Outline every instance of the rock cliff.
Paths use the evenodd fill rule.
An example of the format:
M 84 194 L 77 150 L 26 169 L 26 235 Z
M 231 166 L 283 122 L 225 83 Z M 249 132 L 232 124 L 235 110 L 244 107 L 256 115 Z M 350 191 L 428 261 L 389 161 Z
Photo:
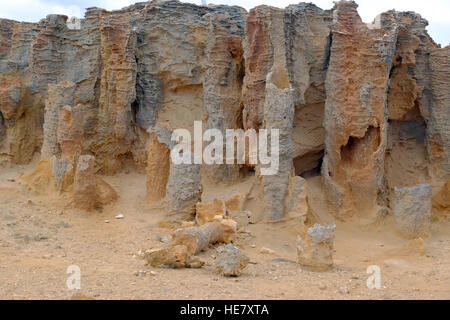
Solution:
M 295 175 L 306 178 L 321 174 L 330 214 L 339 219 L 348 219 L 355 216 L 375 216 L 380 209 L 391 210 L 396 188 L 410 188 L 429 183 L 440 210 L 448 211 L 448 184 L 450 173 L 450 47 L 440 48 L 426 32 L 427 21 L 416 13 L 391 11 L 380 14 L 371 25 L 361 21 L 354 1 L 338 1 L 331 10 L 323 10 L 312 4 L 301 3 L 284 9 L 262 6 L 247 11 L 237 6 L 198 6 L 172 0 L 139 3 L 117 11 L 89 8 L 79 24 L 68 23 L 67 16 L 50 15 L 36 24 L 0 19 L 0 167 L 28 164 L 37 153 L 42 160 L 34 172 L 21 179 L 28 190 L 74 194 L 75 202 L 91 210 L 104 202 L 100 197 L 99 186 L 115 194 L 97 174 L 114 175 L 129 167 L 147 175 L 147 202 L 164 200 L 169 214 L 185 219 L 194 214 L 208 181 L 233 184 L 255 174 L 253 190 L 262 193 L 264 219 L 272 221 L 283 219 L 289 210 L 290 184 Z M 202 121 L 204 129 L 217 129 L 225 135 L 227 129 L 280 129 L 279 173 L 272 176 L 260 176 L 260 166 L 249 163 L 175 165 L 168 160 L 175 143 L 169 138 L 175 129 L 184 128 L 194 133 L 194 121 Z M 54 188 L 36 188 L 43 181 L 53 184 Z M 81 181 L 88 176 L 91 184 Z M 81 170 L 88 163 L 89 171 Z

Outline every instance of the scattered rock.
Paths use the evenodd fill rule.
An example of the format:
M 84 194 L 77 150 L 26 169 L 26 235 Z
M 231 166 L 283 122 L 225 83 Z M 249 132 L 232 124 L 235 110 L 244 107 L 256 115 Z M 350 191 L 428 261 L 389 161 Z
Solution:
M 169 236 L 164 236 L 158 235 L 154 238 L 158 241 L 164 243 L 171 243 L 169 242 L 173 239 Z
M 116 219 L 124 219 L 124 215 L 122 214 L 118 214 L 120 215 L 116 215 L 115 218 Z
M 432 202 L 431 200 L 432 192 L 430 184 L 425 184 L 412 188 L 395 188 L 392 203 L 392 207 L 395 219 L 397 230 L 404 236 L 408 238 L 415 238 L 427 235 L 429 230 Z
M 71 300 L 96 300 L 95 298 L 87 296 L 81 293 L 75 293 L 71 298 Z
M 315 271 L 323 271 L 330 270 L 333 266 L 333 262 L 334 236 L 335 224 L 333 223 L 326 226 L 322 226 L 317 224 L 309 228 L 303 241 L 299 235 L 297 238 L 297 243 L 298 263 L 303 266 Z
M 283 258 L 276 258 L 271 261 L 276 262 L 278 263 L 279 262 L 293 263 L 295 264 L 298 263 L 294 260 Z
M 150 251 L 145 253 L 145 258 L 147 262 L 150 266 L 156 267 L 169 268 L 185 268 L 187 264 L 188 260 L 188 251 L 186 245 L 176 245 L 172 246 L 168 246 L 161 249 L 150 250 Z
M 343 286 L 339 288 L 339 292 L 342 294 L 349 294 L 350 292 L 350 290 L 345 286 Z
M 167 268 L 200 268 L 205 264 L 200 258 L 189 255 L 186 245 L 166 245 L 165 247 L 157 249 L 150 250 L 145 253 L 144 257 L 149 265 L 154 267 Z
M 219 243 L 229 243 L 233 240 L 237 227 L 237 223 L 231 219 L 225 219 L 218 217 L 213 221 L 205 224 L 199 227 L 193 227 L 177 229 L 173 235 L 171 245 L 186 245 L 188 249 L 189 254 L 195 255 L 206 249 L 210 244 Z
M 225 205 L 224 201 L 215 199 L 210 203 L 197 203 L 196 208 L 196 221 L 199 226 L 204 225 L 205 223 L 213 221 L 216 216 L 220 216 L 221 217 L 225 216 L 226 212 Z
M 59 223 L 60 226 L 64 228 L 68 228 L 69 227 L 69 223 L 62 221 Z
M 205 262 L 198 257 L 189 255 L 188 258 L 188 260 L 186 266 L 188 268 L 200 268 L 204 266 L 205 264 Z
M 259 251 L 260 253 L 265 254 L 275 255 L 275 251 L 271 249 L 264 247 L 262 247 Z
M 48 236 L 39 234 L 37 235 L 36 235 L 32 238 L 36 241 L 40 241 L 49 239 L 48 238 Z
M 250 261 L 248 257 L 243 254 L 240 249 L 236 248 L 233 244 L 228 244 L 218 247 L 216 250 L 217 255 L 215 261 L 215 265 L 218 271 L 224 276 L 232 277 L 236 277 L 241 275 L 243 271 Z

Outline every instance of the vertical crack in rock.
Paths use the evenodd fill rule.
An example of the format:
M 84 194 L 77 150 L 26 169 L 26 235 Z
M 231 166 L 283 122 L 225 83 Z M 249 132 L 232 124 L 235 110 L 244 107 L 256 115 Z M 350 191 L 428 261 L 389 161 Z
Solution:
M 320 169 L 324 152 L 325 130 L 323 126 L 324 109 L 326 96 L 325 89 L 325 82 L 329 59 L 329 53 L 331 45 L 331 12 L 323 10 L 312 4 L 302 4 L 288 6 L 285 11 L 285 30 L 287 45 L 286 55 L 289 77 L 295 91 L 295 112 L 292 136 L 294 144 L 293 148 L 294 166 L 296 175 L 320 174 Z
M 384 158 L 387 136 L 387 96 L 389 76 L 394 55 L 397 35 L 397 28 L 391 13 L 384 14 L 379 17 L 379 25 L 365 25 L 357 13 L 357 3 L 350 1 L 342 1 L 336 3 L 333 13 L 333 42 L 326 82 L 326 98 L 324 124 L 326 131 L 326 151 L 322 171 L 327 192 L 330 211 L 340 218 L 347 216 L 370 214 L 377 203 L 377 195 L 383 187 Z
M 332 10 L 323 10 L 312 4 L 301 3 L 282 9 L 261 5 L 248 12 L 237 6 L 200 6 L 171 0 L 138 3 L 112 13 L 98 8 L 87 8 L 84 20 L 68 21 L 65 15 L 49 15 L 37 24 L 0 19 L 0 167 L 29 163 L 36 152 L 41 152 L 41 159 L 34 171 L 24 176 L 22 182 L 26 189 L 35 192 L 72 193 L 79 157 L 90 156 L 92 174 L 89 179 L 96 179 L 96 196 L 88 207 L 97 207 L 114 199 L 117 195 L 96 173 L 113 175 L 130 166 L 147 175 L 147 202 L 165 201 L 169 214 L 180 219 L 192 218 L 204 186 L 220 183 L 234 184 L 255 173 L 251 194 L 244 202 L 252 203 L 252 217 L 264 217 L 270 221 L 277 221 L 292 213 L 291 199 L 300 199 L 296 212 L 308 210 L 303 188 L 289 188 L 290 182 L 321 174 L 329 210 L 338 219 L 386 212 L 392 206 L 396 188 L 412 188 L 424 184 L 430 184 L 435 208 L 446 208 L 445 194 L 450 176 L 449 47 L 441 48 L 426 33 L 427 21 L 416 13 L 389 11 L 381 14 L 370 24 L 362 23 L 354 1 L 339 1 Z M 204 129 L 214 128 L 224 133 L 226 129 L 280 129 L 279 167 L 275 175 L 261 175 L 262 167 L 247 163 L 239 165 L 172 165 L 169 154 L 176 144 L 170 140 L 173 130 L 183 128 L 193 133 L 193 121 L 201 121 Z
M 242 45 L 243 31 L 240 27 L 244 20 L 242 12 L 236 12 L 233 18 L 229 12 L 220 13 L 212 13 L 208 15 L 208 30 L 206 51 L 207 59 L 204 88 L 204 105 L 205 111 L 208 117 L 205 129 L 217 129 L 221 131 L 224 137 L 226 137 L 226 129 L 242 129 L 242 123 L 239 123 L 241 110 L 242 71 L 243 50 Z M 216 181 L 231 181 L 239 179 L 239 165 L 218 165 L 206 166 L 207 171 L 210 178 Z

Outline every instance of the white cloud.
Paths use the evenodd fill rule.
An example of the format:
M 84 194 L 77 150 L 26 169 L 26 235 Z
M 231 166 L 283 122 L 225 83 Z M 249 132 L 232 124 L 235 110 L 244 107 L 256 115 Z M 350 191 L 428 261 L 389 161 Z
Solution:
M 76 5 L 70 5 L 66 6 L 49 3 L 39 0 L 22 0 L 4 1 L 2 0 L 0 7 L 1 12 L 0 17 L 21 21 L 36 22 L 50 14 L 60 14 L 82 16 L 82 9 Z
M 50 13 L 63 14 L 68 16 L 69 17 L 75 16 L 77 17 L 81 17 L 84 15 L 80 7 L 75 5 L 70 5 L 66 7 L 64 7 L 56 5 L 57 6 L 53 6 L 51 10 L 50 8 Z
M 450 42 L 450 10 L 450 0 L 369 0 L 356 0 L 359 6 L 358 11 L 361 17 L 364 22 L 372 22 L 376 16 L 383 12 L 393 9 L 400 11 L 413 11 L 419 14 L 429 22 L 428 31 L 435 41 L 447 46 Z M 282 8 L 299 2 L 312 2 L 323 9 L 331 9 L 334 5 L 334 0 L 243 0 L 208 0 L 208 3 L 220 4 L 237 5 L 243 6 L 247 10 L 259 5 L 264 4 Z M 187 0 L 190 2 L 200 4 L 202 0 Z
M 128 6 L 134 3 L 139 1 L 125 0 L 101 0 L 99 6 L 105 9 L 110 10 L 115 10 L 123 8 Z

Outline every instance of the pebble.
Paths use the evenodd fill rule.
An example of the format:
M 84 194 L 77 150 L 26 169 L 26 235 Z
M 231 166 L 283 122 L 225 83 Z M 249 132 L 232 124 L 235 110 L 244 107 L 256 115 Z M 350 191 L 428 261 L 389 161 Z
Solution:
M 60 225 L 61 227 L 68 228 L 69 227 L 69 223 L 62 221 L 61 220 Z
M 349 294 L 350 292 L 348 288 L 344 286 L 339 288 L 339 292 L 342 294 Z
M 169 243 L 171 241 L 171 237 L 170 236 L 166 236 L 158 235 L 154 238 L 158 241 L 164 243 Z
M 105 220 L 105 223 L 110 223 L 110 220 Z
M 123 219 L 124 217 L 124 215 L 122 214 L 120 214 L 114 217 L 117 219 Z
M 275 251 L 271 249 L 263 247 L 260 249 L 260 253 L 265 254 L 275 254 Z

